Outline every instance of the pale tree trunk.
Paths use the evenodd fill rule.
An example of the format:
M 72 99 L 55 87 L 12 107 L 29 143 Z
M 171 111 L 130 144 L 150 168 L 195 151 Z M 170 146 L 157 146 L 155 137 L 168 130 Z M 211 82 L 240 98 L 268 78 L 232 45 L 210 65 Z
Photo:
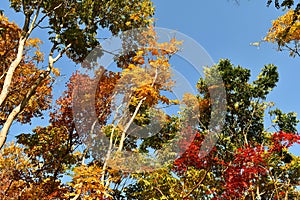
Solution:
M 145 97 L 141 99 L 136 108 L 132 116 L 122 132 L 122 133 L 119 146 L 118 149 L 119 152 L 121 152 L 123 148 L 125 139 L 126 139 L 126 134 L 128 130 L 133 122 L 142 104 L 146 99 L 146 97 Z M 152 88 L 157 80 L 158 76 L 158 70 L 156 67 L 155 76 L 151 84 L 151 86 Z
M 25 14 L 25 21 L 23 29 L 23 32 L 19 40 L 18 44 L 18 48 L 17 55 L 13 62 L 10 65 L 6 74 L 2 90 L 0 96 L 0 107 L 2 106 L 4 102 L 7 97 L 12 83 L 13 75 L 16 69 L 19 65 L 22 60 L 26 41 L 36 26 L 36 22 L 39 15 L 40 7 L 38 6 L 37 10 L 33 18 L 31 24 L 30 22 L 31 18 L 31 14 Z M 42 18 L 37 24 L 41 23 L 44 18 Z
M 0 132 L 0 149 L 2 148 L 5 143 L 7 136 L 9 130 L 13 122 L 20 112 L 22 112 L 28 102 L 35 93 L 38 87 L 48 75 L 51 72 L 46 71 L 46 72 L 40 75 L 35 84 L 31 87 L 22 101 L 18 106 L 14 108 L 10 114 L 8 116 Z
M 49 75 L 52 69 L 55 62 L 58 61 L 71 45 L 72 44 L 68 44 L 55 58 L 52 57 L 54 49 L 50 52 L 47 70 L 39 76 L 35 83 L 34 83 L 26 94 L 26 95 L 19 105 L 13 109 L 13 110 L 8 116 L 0 132 L 0 150 L 4 145 L 10 128 L 13 122 L 16 118 L 20 112 L 22 112 L 25 107 L 29 101 L 35 93 L 37 89 L 41 84 Z
M 12 81 L 14 74 L 15 71 L 19 65 L 22 60 L 26 41 L 32 32 L 35 27 L 35 24 L 39 14 L 39 7 L 31 23 L 30 22 L 31 15 L 26 15 L 25 19 L 25 23 L 23 29 L 24 33 L 23 31 L 22 35 L 19 40 L 18 44 L 18 48 L 17 55 L 13 62 L 10 65 L 8 69 L 0 95 L 0 109 L 3 105 L 3 104 L 9 93 L 9 90 L 12 85 Z M 0 132 L 0 149 L 2 148 L 6 140 L 9 129 L 10 128 L 12 123 L 16 117 L 21 111 L 24 104 L 24 99 L 18 106 L 14 108 L 12 112 L 9 115 L 2 128 Z
M 22 37 L 21 37 L 19 41 L 18 51 L 16 59 L 12 62 L 8 69 L 7 74 L 6 74 L 3 86 L 0 96 L 0 107 L 1 107 L 7 97 L 9 92 L 9 88 L 11 87 L 11 83 L 13 78 L 13 75 L 16 69 L 19 65 L 22 59 L 23 55 L 24 48 L 26 40 L 26 38 Z

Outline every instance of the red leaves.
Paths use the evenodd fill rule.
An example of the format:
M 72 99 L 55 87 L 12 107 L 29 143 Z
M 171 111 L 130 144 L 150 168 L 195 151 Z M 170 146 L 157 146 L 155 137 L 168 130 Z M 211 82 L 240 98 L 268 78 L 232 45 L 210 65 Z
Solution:
M 277 132 L 279 133 L 274 133 L 271 138 L 272 144 L 271 149 L 270 147 L 269 152 L 280 152 L 283 148 L 287 148 L 291 147 L 294 143 L 300 144 L 300 135 L 297 133 L 286 133 L 282 131 Z
M 253 147 L 247 146 L 249 147 L 238 148 L 233 156 L 233 160 L 224 164 L 226 166 L 226 170 L 223 173 L 223 181 L 224 192 L 222 195 L 222 199 L 229 199 L 234 196 L 235 197 L 240 197 L 244 196 L 245 192 L 249 190 L 255 183 L 258 179 L 260 175 L 266 173 L 266 168 L 265 170 L 266 163 L 264 159 L 264 150 L 263 146 L 259 146 Z
M 205 137 L 205 135 L 200 133 L 196 130 L 194 130 L 190 125 L 182 130 L 182 135 L 183 139 L 181 139 L 179 144 L 179 148 L 185 150 L 185 152 L 183 152 L 179 158 L 174 161 L 174 170 L 180 173 L 185 172 L 188 168 L 189 167 L 193 167 L 198 169 L 205 168 L 207 167 L 209 163 L 213 161 L 209 155 L 204 158 L 201 157 L 202 153 L 203 153 L 201 149 L 202 144 Z M 214 148 L 211 153 L 211 155 L 214 151 Z
M 218 174 L 215 181 L 214 186 L 206 191 L 216 199 L 230 199 L 234 198 L 239 199 L 246 196 L 252 192 L 256 193 L 256 187 L 261 185 L 260 181 L 269 176 L 270 170 L 274 169 L 281 161 L 273 162 L 277 158 L 277 154 L 281 152 L 283 148 L 287 149 L 296 143 L 300 144 L 300 137 L 298 134 L 290 133 L 286 133 L 282 131 L 275 133 L 269 138 L 265 138 L 267 142 L 263 145 L 252 143 L 247 146 L 240 146 L 233 152 L 223 151 L 216 152 L 216 148 L 206 157 L 200 159 L 199 155 L 202 143 L 203 143 L 204 135 L 195 130 L 191 127 L 186 127 L 182 134 L 192 135 L 196 137 L 190 141 L 188 139 L 180 141 L 179 147 L 186 146 L 190 146 L 179 158 L 175 160 L 173 169 L 179 176 L 183 176 L 191 168 L 202 169 L 206 169 L 210 166 L 212 166 L 212 173 Z

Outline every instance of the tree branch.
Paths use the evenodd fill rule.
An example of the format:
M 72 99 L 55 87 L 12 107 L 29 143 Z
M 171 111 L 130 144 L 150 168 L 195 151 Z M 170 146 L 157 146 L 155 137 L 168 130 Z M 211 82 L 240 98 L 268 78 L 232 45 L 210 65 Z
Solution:
M 168 199 L 158 187 L 154 187 L 161 195 L 167 199 Z
M 15 59 L 11 64 L 8 69 L 7 74 L 5 78 L 2 90 L 0 96 L 0 107 L 2 106 L 4 102 L 8 95 L 10 86 L 11 86 L 13 75 L 16 69 L 19 65 L 22 59 L 25 46 L 25 44 L 29 36 L 32 32 L 34 28 L 34 25 L 36 21 L 39 14 L 40 8 L 40 6 L 38 6 L 37 10 L 33 19 L 32 23 L 30 25 L 29 23 L 31 15 L 32 14 L 26 14 L 25 22 L 24 24 L 23 31 L 26 31 L 26 33 L 20 37 L 19 42 L 18 48 L 17 55 Z
M 119 146 L 118 151 L 122 151 L 125 139 L 126 133 L 130 127 L 134 120 L 142 104 L 146 99 L 148 97 L 143 97 L 138 104 L 132 116 L 126 126 L 122 132 L 122 133 Z M 155 76 L 151 84 L 151 87 L 153 87 L 157 79 L 158 75 L 158 68 L 156 68 L 155 75 Z
M 9 130 L 12 124 L 12 123 L 19 113 L 22 112 L 25 107 L 32 96 L 35 94 L 36 90 L 40 85 L 44 79 L 48 76 L 50 72 L 48 71 L 46 71 L 40 75 L 35 83 L 36 84 L 33 84 L 29 90 L 26 94 L 26 95 L 18 106 L 14 108 L 10 114 L 8 116 L 0 132 L 0 149 L 2 148 L 5 143 L 7 136 Z
M 205 179 L 210 169 L 206 170 L 206 171 L 202 178 L 189 192 L 184 196 L 183 195 L 183 199 L 188 198 L 189 195 L 196 189 L 200 186 Z

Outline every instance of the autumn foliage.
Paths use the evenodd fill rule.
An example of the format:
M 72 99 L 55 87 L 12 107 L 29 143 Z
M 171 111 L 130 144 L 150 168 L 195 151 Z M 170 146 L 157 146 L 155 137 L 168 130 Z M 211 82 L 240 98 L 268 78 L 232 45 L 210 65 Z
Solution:
M 155 30 L 152 17 L 155 10 L 150 0 L 102 1 L 30 1 L 10 0 L 11 6 L 15 11 L 24 15 L 24 27 L 21 28 L 0 13 L 0 101 L 0 125 L 1 131 L 0 138 L 2 142 L 0 153 L 0 199 L 105 199 L 181 199 L 188 200 L 209 199 L 214 200 L 229 199 L 300 199 L 300 194 L 297 188 L 300 184 L 300 157 L 292 154 L 289 148 L 300 143 L 300 136 L 297 130 L 298 121 L 294 112 L 284 113 L 267 100 L 268 95 L 276 86 L 279 80 L 278 68 L 274 64 L 265 65 L 257 77 L 251 82 L 251 71 L 241 66 L 234 66 L 229 59 L 222 59 L 214 65 L 204 67 L 204 77 L 200 77 L 195 87 L 196 94 L 187 93 L 182 95 L 182 99 L 171 96 L 177 81 L 173 80 L 172 59 L 181 50 L 182 41 L 178 41 L 174 35 L 167 41 L 161 41 Z M 288 47 L 292 55 L 299 55 L 298 49 L 287 46 L 294 42 L 299 43 L 299 10 L 293 9 L 275 21 L 265 40 L 277 43 L 280 48 Z M 72 73 L 65 85 L 65 91 L 52 103 L 52 92 L 56 79 L 62 76 L 58 67 L 62 63 L 56 62 L 63 57 L 77 64 L 82 63 L 81 69 Z M 98 36 L 99 30 L 106 29 L 113 35 L 121 34 L 121 50 L 110 52 L 101 48 Z M 6 141 L 12 123 L 27 124 L 37 117 L 47 117 L 43 124 L 36 126 L 29 132 L 22 131 L 14 133 L 15 141 Z M 41 47 L 43 40 L 30 37 L 34 29 L 47 29 L 51 48 L 45 51 Z M 113 55 L 113 67 L 104 66 L 96 61 L 106 54 Z M 294 2 L 283 1 L 280 6 L 279 1 L 274 1 L 276 7 L 285 6 L 291 8 Z M 170 114 L 166 108 L 180 110 L 175 114 Z M 217 127 L 211 127 L 211 121 L 221 121 Z M 214 73 L 221 77 L 222 83 L 217 82 L 214 78 Z M 218 94 L 212 100 L 212 93 Z M 224 103 L 223 107 L 213 106 Z M 266 120 L 266 116 L 271 118 L 270 122 Z M 225 95 L 220 94 L 223 88 Z

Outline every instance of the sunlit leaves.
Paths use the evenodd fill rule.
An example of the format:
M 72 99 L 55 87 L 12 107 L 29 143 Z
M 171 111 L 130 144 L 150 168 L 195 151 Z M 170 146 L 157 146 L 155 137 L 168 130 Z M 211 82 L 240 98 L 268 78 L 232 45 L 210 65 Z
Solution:
M 72 182 L 68 184 L 73 188 L 74 188 L 74 192 L 67 193 L 66 195 L 67 197 L 82 196 L 82 198 L 86 200 L 91 199 L 104 199 L 104 196 L 109 197 L 111 197 L 108 192 L 109 191 L 106 187 L 101 180 L 101 177 L 103 173 L 102 168 L 94 164 L 93 164 L 89 166 L 83 165 L 76 167 L 75 166 Z M 109 199 L 111 198 L 106 198 Z
M 170 106 L 179 103 L 166 94 L 172 91 L 174 84 L 172 77 L 170 59 L 179 49 L 181 43 L 174 38 L 160 44 L 153 28 L 149 28 L 140 35 L 134 35 L 132 40 L 123 40 L 123 48 L 135 49 L 115 56 L 117 71 L 110 71 L 101 66 L 92 77 L 77 72 L 73 74 L 63 95 L 56 101 L 56 105 L 50 116 L 50 124 L 46 127 L 36 127 L 31 134 L 20 134 L 16 140 L 22 147 L 13 144 L 3 149 L 0 156 L 1 199 L 69 199 L 232 199 L 236 198 L 253 199 L 261 199 L 292 198 L 295 185 L 299 183 L 300 176 L 299 157 L 292 155 L 288 148 L 300 141 L 296 128 L 298 122 L 294 113 L 284 113 L 277 109 L 271 112 L 275 117 L 272 125 L 280 131 L 273 133 L 264 128 L 266 110 L 269 105 L 265 100 L 278 81 L 277 67 L 273 65 L 266 65 L 256 79 L 250 83 L 251 71 L 239 66 L 233 66 L 229 60 L 222 60 L 211 68 L 205 68 L 206 79 L 201 78 L 197 85 L 199 95 L 185 94 L 179 116 L 168 116 L 158 106 Z M 71 44 L 66 53 L 74 62 L 81 62 L 92 49 L 99 44 L 98 38 L 99 28 L 107 28 L 115 35 L 122 31 L 149 25 L 154 10 L 151 2 L 147 0 L 113 1 L 65 1 L 11 0 L 11 6 L 18 12 L 23 12 L 27 16 L 32 16 L 40 6 L 41 15 L 46 15 L 49 23 L 44 29 L 48 29 L 54 52 L 60 52 L 65 46 Z M 9 112 L 16 106 L 43 71 L 35 67 L 44 61 L 43 53 L 39 48 L 41 41 L 37 39 L 28 39 L 21 64 L 16 71 L 12 89 L 1 112 L 0 123 L 4 122 Z M 214 101 L 226 101 L 222 98 L 211 100 L 211 92 L 217 92 L 221 86 L 225 86 L 227 106 L 224 121 L 225 126 L 220 131 L 217 143 L 206 157 L 200 157 L 203 140 L 210 135 L 211 108 Z M 0 83 L 16 53 L 16 45 L 23 31 L 5 18 L 1 18 L 0 31 L 1 38 L 0 49 L 0 63 L 3 68 Z M 294 41 L 298 42 L 298 14 L 291 11 L 285 16 L 275 21 L 266 40 L 276 42 L 282 47 Z M 48 108 L 51 89 L 48 78 L 39 87 L 18 118 L 23 123 L 29 122 L 33 116 L 40 116 L 43 110 Z M 177 156 L 175 162 L 164 166 L 157 170 L 145 166 L 149 161 L 139 153 L 156 153 L 161 151 L 168 157 Z M 74 111 L 74 102 L 80 102 L 82 112 L 77 115 L 88 114 L 95 110 L 95 116 L 85 118 L 89 123 L 82 123 Z M 157 132 L 147 130 L 153 117 L 163 119 Z M 102 135 L 110 139 L 111 147 L 109 151 L 110 155 L 100 153 L 108 149 L 101 143 Z M 175 148 L 187 149 L 179 154 L 174 153 L 172 148 L 163 148 L 175 138 Z M 224 85 L 217 83 L 212 77 L 216 74 L 222 75 Z M 60 180 L 67 174 L 71 179 L 66 186 Z M 56 76 L 61 76 L 57 67 L 52 67 L 51 72 Z M 282 6 L 290 7 L 293 1 L 283 1 Z M 135 135 L 129 135 L 139 128 L 146 128 Z M 185 124 L 187 120 L 194 121 L 194 126 Z M 82 95 L 78 99 L 73 95 L 76 91 Z M 126 166 L 126 162 L 135 163 L 134 167 Z M 94 66 L 82 63 L 90 69 Z M 140 167 L 138 173 L 130 173 Z M 88 104 L 92 97 L 94 105 Z M 128 128 L 134 123 L 135 129 Z M 89 93 L 93 85 L 96 89 Z
M 269 31 L 266 37 L 265 38 L 266 41 L 276 43 L 278 44 L 279 50 L 286 48 L 290 51 L 290 56 L 292 56 L 299 55 L 298 48 L 299 50 L 300 30 L 300 12 L 295 10 L 289 10 L 287 13 L 277 19 L 273 21 L 272 26 Z
M 218 64 L 210 68 L 205 69 L 208 75 L 216 73 L 217 69 L 222 76 L 227 94 L 227 110 L 224 127 L 219 135 L 217 143 L 206 157 L 200 157 L 203 153 L 201 149 L 204 139 L 209 136 L 210 101 L 208 88 L 217 89 L 219 85 L 214 85 L 213 80 L 201 78 L 198 83 L 199 96 L 185 95 L 184 101 L 187 106 L 181 113 L 179 120 L 183 121 L 187 114 L 189 119 L 198 119 L 199 126 L 186 126 L 180 130 L 181 137 L 176 148 L 189 147 L 175 161 L 171 167 L 164 173 L 164 178 L 168 177 L 171 172 L 176 181 L 161 179 L 157 180 L 156 173 L 150 173 L 135 185 L 129 187 L 130 191 L 136 191 L 132 194 L 149 196 L 156 199 L 162 198 L 195 199 L 232 199 L 236 198 L 243 199 L 260 198 L 265 199 L 282 198 L 286 195 L 292 198 L 295 193 L 295 186 L 290 181 L 299 179 L 299 172 L 298 157 L 291 154 L 288 148 L 295 144 L 299 143 L 299 135 L 295 133 L 296 117 L 293 113 L 284 113 L 277 109 L 270 113 L 275 114 L 274 126 L 284 131 L 274 133 L 265 131 L 264 122 L 264 114 L 270 105 L 265 100 L 278 81 L 277 67 L 273 65 L 266 65 L 256 79 L 250 83 L 250 71 L 240 66 L 233 66 L 229 60 L 221 60 Z M 169 134 L 153 137 L 153 141 L 161 144 L 160 137 Z M 182 191 L 175 194 L 169 194 L 168 191 L 176 188 Z M 185 137 L 192 134 L 193 138 Z M 200 115 L 196 114 L 201 110 Z M 278 193 L 271 192 L 276 190 Z M 155 147 L 155 144 L 149 145 Z M 173 119 L 173 123 L 177 120 Z

